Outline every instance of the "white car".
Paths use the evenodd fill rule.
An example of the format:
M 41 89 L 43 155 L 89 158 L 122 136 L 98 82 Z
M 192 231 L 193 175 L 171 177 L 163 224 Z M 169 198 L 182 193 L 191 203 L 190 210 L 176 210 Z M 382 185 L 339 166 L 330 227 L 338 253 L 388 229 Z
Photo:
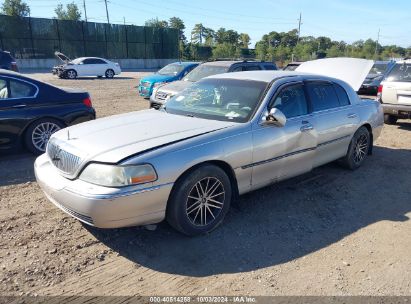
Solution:
M 56 52 L 55 55 L 64 63 L 61 65 L 55 66 L 52 71 L 53 74 L 57 75 L 61 78 L 75 79 L 80 76 L 93 76 L 111 78 L 121 73 L 121 69 L 119 64 L 108 60 L 103 58 L 95 57 L 82 57 L 72 60 L 60 52 Z

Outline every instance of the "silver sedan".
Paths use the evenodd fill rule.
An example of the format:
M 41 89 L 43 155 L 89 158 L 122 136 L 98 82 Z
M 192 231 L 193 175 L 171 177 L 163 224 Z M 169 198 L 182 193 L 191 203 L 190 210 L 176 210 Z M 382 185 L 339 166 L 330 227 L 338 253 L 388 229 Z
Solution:
M 48 199 L 64 211 L 83 222 L 97 227 L 110 228 L 157 223 L 165 219 L 176 229 L 187 235 L 196 235 L 212 231 L 222 222 L 233 200 L 239 195 L 306 172 L 336 159 L 349 169 L 359 168 L 372 150 L 373 142 L 380 134 L 383 124 L 383 114 L 380 104 L 372 100 L 361 100 L 350 85 L 340 79 L 298 72 L 265 71 L 222 74 L 203 79 L 169 100 L 161 110 L 144 110 L 100 119 L 61 130 L 53 135 L 44 154 L 35 161 L 36 178 Z M 359 87 L 363 79 L 357 79 Z

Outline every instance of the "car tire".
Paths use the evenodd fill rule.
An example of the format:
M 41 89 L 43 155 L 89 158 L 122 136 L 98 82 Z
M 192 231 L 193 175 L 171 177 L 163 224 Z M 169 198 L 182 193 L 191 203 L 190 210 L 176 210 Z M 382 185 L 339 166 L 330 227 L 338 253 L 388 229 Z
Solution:
M 71 69 L 69 70 L 67 70 L 65 74 L 68 79 L 76 79 L 77 77 L 77 72 L 75 70 Z
M 397 119 L 397 117 L 389 114 L 384 114 L 384 123 L 390 125 L 395 125 L 397 122 L 398 117 Z
M 106 69 L 105 76 L 107 78 L 112 79 L 114 77 L 115 73 L 112 69 L 108 69 L 107 71 Z
M 43 118 L 45 119 L 40 119 L 32 123 L 27 129 L 24 136 L 24 141 L 25 145 L 29 151 L 36 155 L 39 155 L 45 152 L 47 143 L 51 135 L 61 129 L 65 127 L 63 123 L 57 120 L 50 118 Z
M 366 127 L 362 126 L 357 130 L 352 139 L 348 148 L 347 154 L 342 160 L 343 166 L 351 170 L 354 170 L 360 167 L 364 161 L 367 156 L 368 155 L 371 143 L 371 137 L 369 132 Z
M 219 226 L 223 220 L 230 207 L 232 195 L 232 189 L 230 180 L 225 172 L 220 168 L 214 165 L 204 165 L 183 176 L 174 186 L 167 208 L 166 217 L 169 224 L 174 228 L 184 234 L 190 236 L 205 234 L 210 232 Z

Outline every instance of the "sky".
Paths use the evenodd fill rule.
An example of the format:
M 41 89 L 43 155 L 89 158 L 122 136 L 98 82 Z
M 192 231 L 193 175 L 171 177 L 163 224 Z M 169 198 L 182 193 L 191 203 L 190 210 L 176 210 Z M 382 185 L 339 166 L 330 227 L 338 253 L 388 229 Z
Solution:
M 404 47 L 411 47 L 411 0 L 386 1 L 380 0 L 284 0 L 254 0 L 250 1 L 238 0 L 108 0 L 110 23 L 122 23 L 140 25 L 144 25 L 146 20 L 157 17 L 162 20 L 166 20 L 173 16 L 180 17 L 186 25 L 186 36 L 189 40 L 191 30 L 196 23 L 200 23 L 215 30 L 221 27 L 235 30 L 240 33 L 244 32 L 249 34 L 251 38 L 251 47 L 260 40 L 263 35 L 272 31 L 282 32 L 291 30 L 298 27 L 299 14 L 302 14 L 301 36 L 326 36 L 338 41 L 343 40 L 350 43 L 361 39 L 365 40 L 369 38 L 376 40 L 380 29 L 379 43 L 383 45 L 395 44 Z M 83 0 L 24 0 L 31 7 L 31 16 L 49 18 L 55 16 L 54 10 L 58 3 L 66 4 L 72 2 L 78 4 L 84 18 Z M 104 0 L 85 0 L 88 20 L 95 22 L 107 22 Z

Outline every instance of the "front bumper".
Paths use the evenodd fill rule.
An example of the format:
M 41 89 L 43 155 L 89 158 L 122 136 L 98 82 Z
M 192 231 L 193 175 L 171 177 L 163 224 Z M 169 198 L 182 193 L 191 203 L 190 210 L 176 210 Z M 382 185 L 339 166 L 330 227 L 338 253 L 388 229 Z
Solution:
M 87 183 L 80 180 L 70 180 L 65 178 L 59 174 L 57 169 L 51 163 L 47 155 L 44 154 L 36 159 L 34 167 L 37 181 L 47 198 L 58 207 L 65 212 L 86 224 L 101 228 L 118 228 L 122 227 L 143 225 L 157 223 L 164 219 L 167 201 L 173 185 L 172 183 L 154 186 L 140 185 L 140 187 L 111 188 L 98 186 Z
M 411 105 L 397 104 L 389 104 L 383 103 L 382 105 L 384 113 L 384 114 L 388 114 L 396 116 L 400 118 L 411 118 Z

